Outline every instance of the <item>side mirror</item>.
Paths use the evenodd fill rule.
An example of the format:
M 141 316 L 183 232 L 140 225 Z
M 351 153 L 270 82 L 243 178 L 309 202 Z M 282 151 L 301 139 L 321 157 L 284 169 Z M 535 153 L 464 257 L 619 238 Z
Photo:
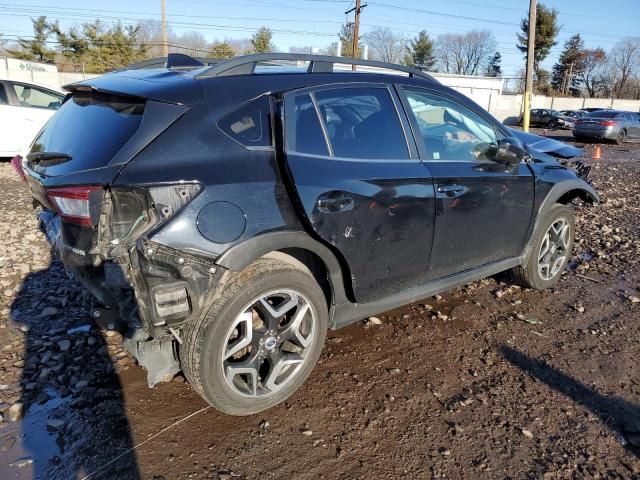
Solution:
M 510 165 L 517 165 L 527 158 L 529 155 L 522 144 L 518 139 L 511 137 L 507 137 L 499 140 L 494 158 L 494 161 L 498 163 Z

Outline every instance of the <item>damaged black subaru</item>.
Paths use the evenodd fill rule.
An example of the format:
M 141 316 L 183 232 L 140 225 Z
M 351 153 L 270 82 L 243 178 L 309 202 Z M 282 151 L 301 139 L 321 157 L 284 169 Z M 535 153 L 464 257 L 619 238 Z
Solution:
M 363 60 L 291 54 L 262 54 L 203 64 L 186 56 L 172 55 L 157 68 L 132 68 L 66 86 L 68 94 L 61 108 L 38 134 L 25 158 L 15 163 L 28 180 L 41 226 L 68 271 L 80 279 L 96 299 L 91 316 L 104 328 L 122 332 L 126 347 L 147 370 L 150 387 L 183 371 L 195 390 L 212 405 L 227 414 L 246 415 L 264 410 L 286 399 L 306 380 L 320 355 L 327 331 L 502 271 L 510 271 L 514 281 L 531 288 L 548 288 L 557 282 L 569 259 L 574 239 L 573 201 L 596 203 L 599 197 L 586 178 L 587 168 L 555 158 L 580 154 L 564 144 L 508 130 L 477 104 L 417 69 Z

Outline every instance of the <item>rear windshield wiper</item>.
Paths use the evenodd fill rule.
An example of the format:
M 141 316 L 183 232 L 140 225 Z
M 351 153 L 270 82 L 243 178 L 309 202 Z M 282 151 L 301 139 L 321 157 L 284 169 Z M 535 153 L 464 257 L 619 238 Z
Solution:
M 31 165 L 38 166 L 48 166 L 57 165 L 68 161 L 73 158 L 69 155 L 64 153 L 54 152 L 32 152 L 27 155 L 27 159 Z

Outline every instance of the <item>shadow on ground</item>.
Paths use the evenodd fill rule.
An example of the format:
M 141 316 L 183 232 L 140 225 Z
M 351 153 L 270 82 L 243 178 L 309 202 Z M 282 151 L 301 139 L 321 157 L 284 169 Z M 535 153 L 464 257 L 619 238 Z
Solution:
M 135 480 L 139 478 L 137 462 L 133 451 L 104 468 L 100 468 L 134 446 L 124 406 L 122 388 L 103 336 L 95 328 L 90 319 L 86 291 L 77 283 L 69 279 L 59 262 L 52 262 L 47 269 L 27 276 L 18 295 L 11 306 L 12 317 L 27 333 L 21 384 L 25 416 L 14 428 L 19 429 L 16 453 L 22 455 L 23 463 L 32 466 L 33 478 L 52 480 L 65 479 L 127 479 Z M 28 468 L 21 468 L 22 476 L 14 469 L 10 474 L 22 479 Z
M 502 356 L 508 361 L 529 375 L 588 409 L 594 414 L 599 417 L 601 421 L 618 435 L 624 434 L 628 442 L 624 448 L 640 459 L 640 429 L 640 407 L 619 397 L 603 395 L 589 387 L 540 360 L 532 358 L 508 346 L 503 345 L 498 348 Z

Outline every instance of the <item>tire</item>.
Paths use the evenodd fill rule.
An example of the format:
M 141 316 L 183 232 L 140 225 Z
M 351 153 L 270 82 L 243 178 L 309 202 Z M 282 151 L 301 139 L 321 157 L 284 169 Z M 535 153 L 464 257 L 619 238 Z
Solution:
M 570 207 L 560 204 L 554 204 L 548 211 L 533 236 L 531 243 L 532 247 L 527 261 L 525 265 L 513 268 L 510 273 L 513 281 L 521 286 L 534 289 L 544 289 L 552 287 L 558 282 L 569 260 L 574 242 L 575 224 L 573 213 Z M 554 236 L 558 225 L 568 226 L 568 230 L 558 242 L 563 245 L 554 250 L 551 246 L 547 253 L 550 257 L 544 256 L 540 259 L 543 252 L 543 242 L 549 242 Z M 554 252 L 561 252 L 564 251 L 564 258 L 560 260 L 561 253 L 550 255 Z M 543 266 L 549 264 L 549 269 Z M 550 230 L 554 225 L 554 231 Z M 547 238 L 549 232 L 551 237 Z
M 316 363 L 322 350 L 328 325 L 327 299 L 312 274 L 304 266 L 266 258 L 261 258 L 227 280 L 220 291 L 203 308 L 203 314 L 184 330 L 180 354 L 183 370 L 194 389 L 209 403 L 222 412 L 232 415 L 250 415 L 267 409 L 285 400 L 306 380 Z M 225 357 L 247 339 L 252 342 L 232 356 Z M 234 373 L 244 370 L 251 360 L 250 373 Z M 297 318 L 303 318 L 299 326 L 293 328 Z M 285 310 L 296 301 L 295 307 Z M 285 347 L 295 351 L 282 351 Z M 292 334 L 293 341 L 286 340 Z M 284 378 L 278 385 L 278 378 Z M 259 301 L 263 296 L 266 302 Z
M 558 123 L 556 120 L 553 120 L 549 122 L 548 127 L 553 130 L 558 129 L 559 124 Z
M 626 139 L 626 131 L 624 130 L 620 130 L 620 131 L 616 137 L 615 142 L 618 145 L 623 145 Z

